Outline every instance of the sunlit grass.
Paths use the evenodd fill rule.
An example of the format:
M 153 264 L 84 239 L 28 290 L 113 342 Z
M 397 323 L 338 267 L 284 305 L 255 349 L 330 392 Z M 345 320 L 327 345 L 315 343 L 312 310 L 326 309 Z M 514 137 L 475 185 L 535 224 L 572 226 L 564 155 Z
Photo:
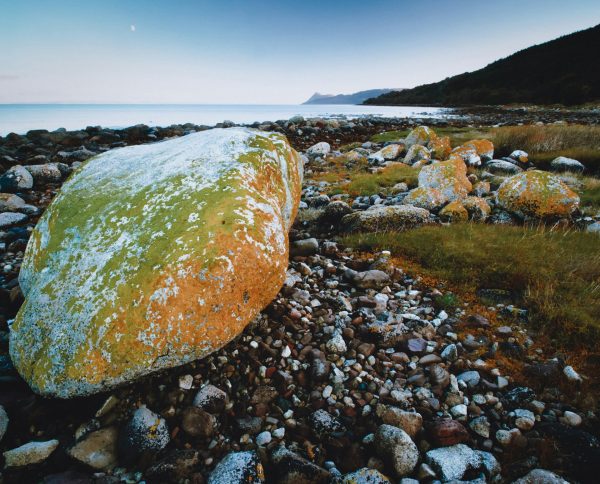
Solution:
M 530 310 L 530 324 L 565 343 L 597 343 L 600 332 L 600 245 L 599 235 L 574 231 L 561 231 L 540 227 L 533 228 L 500 226 L 477 224 L 457 224 L 449 226 L 428 226 L 408 231 L 349 235 L 342 239 L 343 244 L 365 250 L 391 250 L 394 254 L 412 260 L 432 276 L 446 280 L 468 291 L 484 288 L 504 289 L 510 291 L 518 302 Z
M 497 156 L 505 156 L 516 149 L 521 149 L 529 153 L 531 159 L 538 167 L 545 169 L 549 167 L 552 160 L 559 156 L 564 156 L 578 160 L 584 164 L 587 172 L 600 172 L 600 126 L 571 125 L 529 126 L 514 126 L 497 128 L 491 134 L 490 138 L 494 143 Z

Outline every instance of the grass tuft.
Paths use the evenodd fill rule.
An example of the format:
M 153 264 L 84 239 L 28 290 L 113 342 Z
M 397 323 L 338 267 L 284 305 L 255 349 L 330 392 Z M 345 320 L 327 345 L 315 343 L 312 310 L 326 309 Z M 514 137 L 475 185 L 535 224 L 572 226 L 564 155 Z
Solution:
M 418 178 L 419 168 L 415 168 L 401 163 L 394 163 L 375 173 L 359 173 L 353 176 L 350 182 L 341 188 L 352 196 L 370 195 L 378 193 L 392 187 L 397 183 L 404 182 L 411 188 L 416 187 L 418 183 Z
M 600 338 L 600 253 L 600 240 L 596 234 L 554 230 L 542 227 L 514 227 L 474 224 L 456 224 L 449 226 L 428 226 L 400 233 L 392 232 L 348 235 L 341 240 L 345 245 L 364 250 L 391 250 L 393 254 L 415 262 L 433 277 L 444 279 L 466 291 L 475 291 L 481 288 L 503 289 L 511 292 L 516 300 L 530 310 L 530 323 L 564 344 L 585 343 L 596 345 Z

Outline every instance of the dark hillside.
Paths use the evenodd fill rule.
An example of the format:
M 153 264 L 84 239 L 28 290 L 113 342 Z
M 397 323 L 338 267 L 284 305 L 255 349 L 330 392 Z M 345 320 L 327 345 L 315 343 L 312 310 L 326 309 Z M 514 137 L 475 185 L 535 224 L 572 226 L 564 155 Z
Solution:
M 600 25 L 567 35 L 554 40 L 525 49 L 476 71 L 451 77 L 439 82 L 424 85 L 398 92 L 392 92 L 367 100 L 364 104 L 383 105 L 440 105 L 449 106 L 520 103 L 573 105 L 600 100 L 600 63 L 596 60 L 600 49 Z

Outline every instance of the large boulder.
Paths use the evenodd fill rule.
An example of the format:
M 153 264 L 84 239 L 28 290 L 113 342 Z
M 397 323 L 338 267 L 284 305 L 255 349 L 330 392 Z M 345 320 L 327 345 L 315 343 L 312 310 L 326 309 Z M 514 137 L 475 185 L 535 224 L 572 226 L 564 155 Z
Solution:
M 580 173 L 584 171 L 585 167 L 582 163 L 577 160 L 563 156 L 559 156 L 551 162 L 551 168 L 556 171 L 566 171 Z
M 26 299 L 10 329 L 10 353 L 16 369 L 38 394 L 68 398 L 103 391 L 161 369 L 177 366 L 208 355 L 234 338 L 276 294 L 285 278 L 288 258 L 288 231 L 294 219 L 301 194 L 301 159 L 282 135 L 241 128 L 208 130 L 163 142 L 113 150 L 89 160 L 65 184 L 32 233 L 18 280 Z
M 434 188 L 440 190 L 447 200 L 452 201 L 466 197 L 468 193 L 472 190 L 472 185 L 467 176 L 465 163 L 460 159 L 455 158 L 447 161 L 432 164 L 423 167 L 420 171 L 418 177 L 418 183 L 420 187 Z
M 519 173 L 524 170 L 515 164 L 505 160 L 491 160 L 485 164 L 485 169 L 490 172 L 495 174 L 499 174 L 503 175 L 508 174 L 510 175 Z
M 439 189 L 427 187 L 418 187 L 408 192 L 401 203 L 430 210 L 428 211 L 436 211 L 443 207 L 448 201 L 446 197 Z
M 570 188 L 557 177 L 547 172 L 536 170 L 531 170 L 513 176 L 505 180 L 500 186 L 497 192 L 497 202 L 504 209 L 521 217 L 544 218 L 569 217 L 578 207 L 580 199 Z
M 378 205 L 363 211 L 358 211 L 343 217 L 342 222 L 342 226 L 348 231 L 356 231 L 371 232 L 395 230 L 401 230 L 415 227 L 428 222 L 430 214 L 428 210 L 410 205 L 388 206 L 382 206 Z
M 417 144 L 420 145 L 426 145 L 432 140 L 437 138 L 434 130 L 426 126 L 419 126 L 410 131 L 405 140 L 406 147 L 410 147 Z

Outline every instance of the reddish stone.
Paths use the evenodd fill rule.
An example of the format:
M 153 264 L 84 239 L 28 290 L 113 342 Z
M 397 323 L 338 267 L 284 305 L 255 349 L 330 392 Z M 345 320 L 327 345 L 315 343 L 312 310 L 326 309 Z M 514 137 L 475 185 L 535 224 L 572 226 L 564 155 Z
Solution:
M 469 436 L 468 432 L 462 424 L 455 420 L 446 419 L 436 421 L 429 427 L 429 433 L 432 443 L 437 446 L 450 446 L 465 442 L 469 440 Z

